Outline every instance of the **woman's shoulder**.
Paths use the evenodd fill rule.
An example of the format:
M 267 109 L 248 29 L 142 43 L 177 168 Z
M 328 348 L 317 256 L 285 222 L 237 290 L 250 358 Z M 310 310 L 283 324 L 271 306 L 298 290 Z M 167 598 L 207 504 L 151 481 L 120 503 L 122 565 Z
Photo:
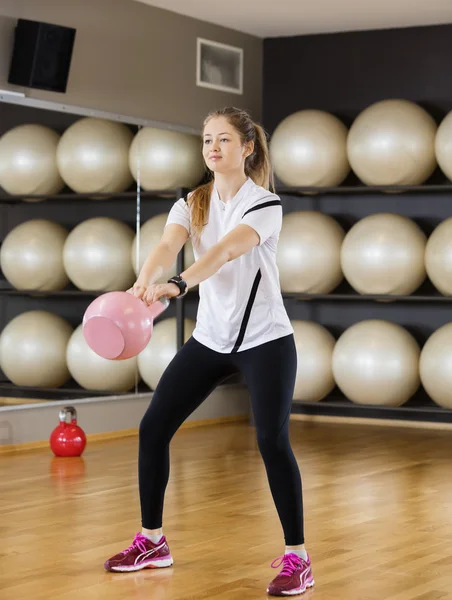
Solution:
M 249 197 L 250 202 L 254 204 L 263 201 L 276 201 L 280 202 L 280 198 L 279 195 L 253 182 L 250 192 Z

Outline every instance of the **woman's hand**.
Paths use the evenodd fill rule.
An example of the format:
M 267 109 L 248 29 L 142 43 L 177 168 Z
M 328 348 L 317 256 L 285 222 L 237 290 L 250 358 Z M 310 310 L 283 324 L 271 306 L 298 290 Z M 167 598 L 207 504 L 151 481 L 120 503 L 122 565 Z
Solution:
M 136 296 L 137 298 L 142 299 L 146 292 L 148 288 L 148 286 L 138 281 L 132 286 L 132 287 L 127 290 L 126 291 L 132 295 Z
M 168 283 L 164 284 L 154 284 L 149 286 L 143 296 L 142 299 L 148 306 L 159 300 L 162 297 L 166 297 L 170 298 L 177 297 L 180 293 L 179 287 L 173 283 Z
M 127 292 L 142 300 L 148 306 L 154 303 L 162 297 L 166 297 L 170 298 L 178 296 L 180 292 L 178 286 L 172 283 L 160 284 L 154 284 L 147 286 L 142 283 L 137 281 Z

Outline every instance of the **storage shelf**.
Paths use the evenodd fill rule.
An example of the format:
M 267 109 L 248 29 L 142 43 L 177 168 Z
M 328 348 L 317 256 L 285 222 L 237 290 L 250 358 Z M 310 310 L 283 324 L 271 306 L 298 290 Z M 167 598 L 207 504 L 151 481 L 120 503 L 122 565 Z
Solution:
M 107 292 L 103 291 L 88 291 L 76 289 L 68 289 L 51 291 L 33 290 L 24 290 L 9 288 L 0 288 L 0 295 L 9 296 L 23 296 L 50 297 L 85 297 L 98 296 Z
M 397 295 L 375 294 L 339 293 L 321 294 L 285 293 L 283 293 L 283 298 L 296 300 L 297 302 L 314 301 L 321 301 L 342 302 L 346 301 L 351 302 L 410 302 L 433 303 L 452 303 L 452 296 L 444 296 L 439 294 L 435 295 Z
M 45 204 L 49 202 L 70 201 L 83 201 L 96 202 L 115 201 L 127 199 L 136 199 L 137 195 L 137 190 L 127 190 L 129 191 L 110 193 L 89 193 L 63 192 L 53 195 L 35 195 L 31 194 L 23 195 L 10 195 L 0 191 L 0 203 L 7 204 Z M 157 191 L 150 190 L 148 191 L 140 190 L 140 199 L 153 199 L 157 198 L 165 200 L 173 200 L 180 192 L 180 190 L 155 190 Z M 27 201 L 23 198 L 29 198 L 36 202 Z
M 445 423 L 452 423 L 452 410 L 437 405 L 425 395 L 422 391 L 400 407 L 390 407 L 374 405 L 363 405 L 354 403 L 343 396 L 340 392 L 335 390 L 330 396 L 318 402 L 293 401 L 291 414 L 300 414 L 345 417 L 398 420 L 413 421 L 423 421 Z
M 392 186 L 371 186 L 359 185 L 327 187 L 291 187 L 283 186 L 275 188 L 278 195 L 289 195 L 294 196 L 309 195 L 313 197 L 328 194 L 347 194 L 368 195 L 378 193 L 398 193 L 402 192 L 421 193 L 452 193 L 452 183 L 445 183 L 443 184 L 429 184 L 414 186 L 402 186 L 398 185 Z
M 81 298 L 86 297 L 96 297 L 106 293 L 106 290 L 82 290 L 74 288 L 50 291 L 36 290 L 25 290 L 8 287 L 1 287 L 2 283 L 0 279 L 0 296 L 10 296 L 33 297 L 58 297 L 65 298 L 77 297 Z M 199 296 L 199 291 L 197 289 L 188 291 L 186 298 L 191 298 L 196 295 Z

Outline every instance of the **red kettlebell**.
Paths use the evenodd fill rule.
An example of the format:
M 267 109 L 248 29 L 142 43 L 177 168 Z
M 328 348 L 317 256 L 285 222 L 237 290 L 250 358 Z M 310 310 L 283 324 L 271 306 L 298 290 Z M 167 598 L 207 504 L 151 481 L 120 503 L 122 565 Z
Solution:
M 77 414 L 74 407 L 68 406 L 59 411 L 59 424 L 52 432 L 50 438 L 50 446 L 55 455 L 61 457 L 76 457 L 82 454 L 86 445 L 86 436 L 82 428 L 77 425 Z M 71 415 L 71 423 L 66 422 L 67 416 L 69 412 Z

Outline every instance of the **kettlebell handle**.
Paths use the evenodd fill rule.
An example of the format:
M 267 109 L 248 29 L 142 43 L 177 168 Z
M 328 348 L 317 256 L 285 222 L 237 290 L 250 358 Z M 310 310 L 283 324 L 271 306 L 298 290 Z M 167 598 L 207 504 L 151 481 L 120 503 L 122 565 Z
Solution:
M 67 406 L 60 410 L 59 415 L 59 421 L 62 422 L 67 422 L 67 415 L 70 414 L 71 416 L 71 420 L 76 420 L 77 418 L 77 413 L 75 407 L 69 406 Z

